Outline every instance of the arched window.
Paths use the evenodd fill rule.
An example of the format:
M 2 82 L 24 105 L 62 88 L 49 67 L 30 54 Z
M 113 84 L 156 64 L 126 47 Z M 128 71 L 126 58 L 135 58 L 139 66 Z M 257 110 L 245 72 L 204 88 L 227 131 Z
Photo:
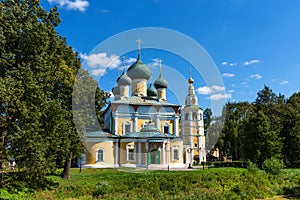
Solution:
M 123 134 L 129 133 L 132 132 L 132 125 L 129 121 L 125 121 L 127 122 L 123 123 Z
M 98 149 L 100 150 L 97 150 L 96 154 L 97 162 L 104 162 L 104 150 L 102 149 Z
M 200 120 L 202 120 L 203 116 L 201 112 L 200 115 Z
M 197 120 L 197 114 L 198 113 L 194 112 L 192 114 L 192 120 Z
M 187 112 L 185 115 L 185 120 L 188 120 L 189 116 L 189 114 Z

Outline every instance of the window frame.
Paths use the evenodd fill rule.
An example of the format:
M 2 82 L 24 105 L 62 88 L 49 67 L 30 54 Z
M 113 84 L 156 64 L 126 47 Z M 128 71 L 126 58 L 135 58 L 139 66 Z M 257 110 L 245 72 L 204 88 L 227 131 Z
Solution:
M 104 148 L 99 148 L 98 150 L 97 148 L 96 155 L 96 163 L 101 163 L 105 162 L 105 152 Z M 99 160 L 99 151 L 102 151 L 102 160 Z

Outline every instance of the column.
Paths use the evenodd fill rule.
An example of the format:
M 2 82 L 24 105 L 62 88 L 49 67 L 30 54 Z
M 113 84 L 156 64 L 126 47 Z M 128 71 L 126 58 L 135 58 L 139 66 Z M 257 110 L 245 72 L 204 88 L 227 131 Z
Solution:
M 137 112 L 134 112 L 133 125 L 133 132 L 137 132 L 137 127 L 138 123 L 137 120 L 138 122 L 137 117 Z
M 147 141 L 146 144 L 144 145 L 146 145 L 145 149 L 146 153 L 146 167 L 148 170 L 148 154 L 149 148 L 149 144 Z
M 156 113 L 156 114 L 155 118 L 156 116 L 155 120 L 155 124 L 156 128 L 160 130 L 159 124 L 160 120 L 159 121 L 158 113 Z
M 118 133 L 118 115 L 116 112 L 114 115 L 114 126 L 113 133 L 117 135 Z
M 140 142 L 138 142 L 138 166 L 141 166 L 142 154 L 142 143 Z
M 162 151 L 162 164 L 165 165 L 165 149 L 166 151 L 165 146 L 165 142 L 163 142 Z
M 170 150 L 171 152 L 170 147 L 170 141 L 168 141 L 167 144 L 167 163 L 169 168 L 170 162 L 170 155 L 171 154 Z
M 176 134 L 176 136 L 179 136 L 178 123 L 179 119 L 178 121 L 178 116 L 175 116 L 174 123 L 174 127 L 173 131 L 174 129 L 174 134 Z
M 115 158 L 116 162 L 115 160 L 115 166 L 118 167 L 119 167 L 119 150 L 120 152 L 119 144 L 120 144 L 119 140 L 118 140 L 115 145 Z

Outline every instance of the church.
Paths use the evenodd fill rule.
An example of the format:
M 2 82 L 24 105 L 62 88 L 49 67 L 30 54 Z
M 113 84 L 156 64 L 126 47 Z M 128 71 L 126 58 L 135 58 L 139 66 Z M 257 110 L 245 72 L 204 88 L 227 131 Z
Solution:
M 86 150 L 84 167 L 97 168 L 104 168 L 127 167 L 153 169 L 173 169 L 186 168 L 192 164 L 195 160 L 201 162 L 206 160 L 205 142 L 203 116 L 203 111 L 198 105 L 198 101 L 193 84 L 194 81 L 191 75 L 188 81 L 189 85 L 187 89 L 185 105 L 179 105 L 168 102 L 167 94 L 168 82 L 164 78 L 160 63 L 160 74 L 153 84 L 149 81 L 153 73 L 148 66 L 143 63 L 140 52 L 140 46 L 139 44 L 137 60 L 117 78 L 116 86 L 111 89 L 114 96 L 114 101 L 110 102 L 103 114 L 104 118 L 104 127 L 102 131 L 94 132 L 88 132 L 85 137 Z

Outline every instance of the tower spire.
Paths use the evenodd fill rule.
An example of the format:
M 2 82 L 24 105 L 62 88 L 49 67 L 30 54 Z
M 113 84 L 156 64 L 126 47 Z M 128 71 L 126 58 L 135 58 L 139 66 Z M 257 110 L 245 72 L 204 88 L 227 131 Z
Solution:
M 189 70 L 190 77 L 188 81 L 190 84 L 191 85 L 194 81 L 192 77 L 192 68 L 190 65 Z

